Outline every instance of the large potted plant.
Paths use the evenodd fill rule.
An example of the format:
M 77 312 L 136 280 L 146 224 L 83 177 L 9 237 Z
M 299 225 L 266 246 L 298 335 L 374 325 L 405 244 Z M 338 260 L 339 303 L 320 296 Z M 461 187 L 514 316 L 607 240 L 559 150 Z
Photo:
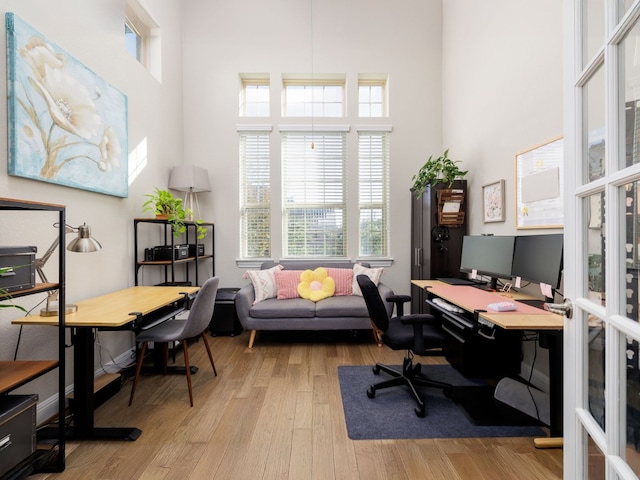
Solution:
M 165 219 L 171 224 L 173 233 L 177 237 L 181 234 L 186 232 L 187 227 L 185 222 L 187 218 L 192 217 L 193 213 L 190 209 L 185 209 L 181 198 L 175 196 L 167 190 L 163 190 L 156 187 L 154 193 L 145 195 L 148 199 L 143 205 L 143 211 L 152 211 L 158 219 Z M 199 219 L 194 221 L 196 228 L 197 238 L 201 239 L 205 237 L 208 231 L 202 224 L 203 220 Z
M 461 170 L 458 165 L 462 161 L 455 161 L 448 157 L 449 149 L 446 149 L 442 155 L 436 158 L 430 156 L 426 163 L 421 167 L 417 174 L 412 177 L 413 182 L 414 181 L 412 189 L 417 198 L 420 198 L 423 192 L 430 186 L 434 186 L 441 182 L 446 183 L 450 188 L 455 180 L 463 178 L 468 172 L 468 170 Z

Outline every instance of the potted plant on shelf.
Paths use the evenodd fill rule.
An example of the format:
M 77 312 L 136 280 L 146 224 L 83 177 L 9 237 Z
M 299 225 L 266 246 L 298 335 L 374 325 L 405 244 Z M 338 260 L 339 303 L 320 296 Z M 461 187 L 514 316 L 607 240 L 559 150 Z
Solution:
M 187 218 L 192 216 L 193 212 L 189 209 L 184 208 L 182 199 L 175 196 L 167 190 L 163 190 L 156 187 L 154 193 L 144 195 L 149 198 L 143 205 L 143 211 L 153 211 L 157 219 L 165 219 L 171 224 L 173 233 L 177 237 L 181 234 L 186 232 L 187 227 L 185 222 Z M 207 228 L 202 226 L 203 221 L 199 219 L 194 221 L 196 225 L 196 232 L 198 240 L 204 238 L 208 232 Z
M 454 161 L 448 157 L 449 148 L 442 155 L 436 158 L 430 156 L 426 163 L 421 167 L 417 174 L 412 177 L 413 182 L 414 181 L 412 189 L 417 198 L 421 197 L 422 193 L 426 190 L 428 186 L 434 186 L 440 182 L 446 183 L 449 188 L 453 184 L 454 180 L 463 178 L 468 172 L 468 170 L 462 170 L 458 167 L 459 161 Z

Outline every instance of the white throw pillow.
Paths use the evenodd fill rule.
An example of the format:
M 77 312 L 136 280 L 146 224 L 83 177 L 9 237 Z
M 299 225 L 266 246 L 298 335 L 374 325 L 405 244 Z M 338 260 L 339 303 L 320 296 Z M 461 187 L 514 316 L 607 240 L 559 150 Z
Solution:
M 357 282 L 357 276 L 363 274 L 368 276 L 373 282 L 377 286 L 380 280 L 380 278 L 384 270 L 382 267 L 378 268 L 370 268 L 364 267 L 359 264 L 354 264 L 353 268 L 354 272 L 352 288 L 352 295 L 362 296 L 361 290 Z
M 254 286 L 255 296 L 254 305 L 263 300 L 277 297 L 277 285 L 275 279 L 275 271 L 285 268 L 281 265 L 277 265 L 269 269 L 263 270 L 247 270 L 243 276 L 244 279 L 249 278 Z

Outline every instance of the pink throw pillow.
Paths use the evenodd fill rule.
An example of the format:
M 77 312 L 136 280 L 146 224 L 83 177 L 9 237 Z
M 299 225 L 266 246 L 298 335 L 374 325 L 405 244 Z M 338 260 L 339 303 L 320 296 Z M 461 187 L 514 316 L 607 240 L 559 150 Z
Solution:
M 300 282 L 300 278 L 302 271 L 296 270 L 281 270 L 275 272 L 275 278 L 277 289 L 277 299 L 286 299 L 299 298 L 297 287 Z
M 352 286 L 353 282 L 353 277 L 354 273 L 353 269 L 341 268 L 326 268 L 329 277 L 333 278 L 335 283 L 335 291 L 334 296 L 348 296 L 352 295 L 353 290 Z

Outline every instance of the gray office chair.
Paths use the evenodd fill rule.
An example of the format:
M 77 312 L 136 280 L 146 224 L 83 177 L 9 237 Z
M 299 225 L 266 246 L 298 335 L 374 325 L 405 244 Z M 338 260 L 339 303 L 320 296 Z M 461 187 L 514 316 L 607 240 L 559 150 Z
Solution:
M 407 350 L 403 361 L 402 370 L 378 363 L 373 368 L 373 372 L 377 375 L 382 371 L 391 376 L 390 379 L 371 385 L 366 393 L 369 398 L 374 398 L 377 390 L 403 385 L 407 387 L 418 405 L 414 410 L 418 417 L 424 417 L 426 413 L 425 403 L 416 389 L 417 386 L 422 386 L 443 389 L 447 396 L 450 392 L 452 385 L 427 378 L 421 374 L 421 364 L 413 362 L 414 354 L 421 355 L 426 355 L 433 349 L 442 354 L 446 339 L 444 333 L 434 317 L 429 314 L 419 314 L 403 315 L 402 302 L 412 299 L 408 296 L 400 295 L 387 298 L 387 300 L 396 303 L 398 316 L 389 318 L 383 301 L 377 287 L 367 275 L 358 275 L 356 279 L 360 287 L 374 330 L 385 345 L 394 350 Z
M 204 333 L 211 320 L 215 305 L 215 301 L 219 283 L 219 277 L 213 277 L 205 281 L 195 298 L 188 315 L 187 319 L 183 320 L 174 318 L 138 334 L 136 339 L 141 345 L 129 402 L 129 407 L 132 403 L 135 391 L 142 367 L 148 342 L 166 343 L 171 342 L 181 342 L 183 347 L 187 380 L 191 407 L 193 407 L 193 398 L 187 340 L 200 336 L 205 345 L 215 376 L 217 374 L 210 348 L 206 337 Z M 167 360 L 167 350 L 165 350 L 164 366 L 166 374 Z

